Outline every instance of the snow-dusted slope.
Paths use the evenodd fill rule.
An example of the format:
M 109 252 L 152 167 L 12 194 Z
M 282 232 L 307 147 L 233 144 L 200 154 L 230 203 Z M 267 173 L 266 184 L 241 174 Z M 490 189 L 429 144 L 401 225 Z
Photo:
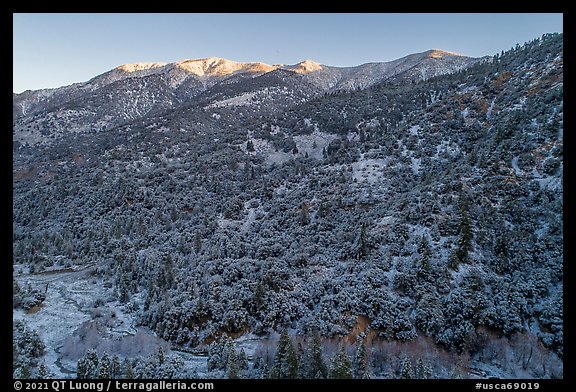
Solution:
M 304 62 L 292 67 L 285 67 L 289 70 L 293 69 L 297 72 L 304 73 L 309 81 L 321 88 L 328 90 L 348 90 L 367 87 L 395 77 L 408 80 L 425 80 L 432 77 L 457 71 L 471 65 L 480 60 L 440 50 L 431 50 L 421 53 L 412 54 L 390 62 L 367 63 L 354 67 L 339 67 L 323 66 L 316 63 Z
M 195 60 L 186 60 L 174 63 L 138 63 L 121 65 L 109 71 L 95 77 L 86 82 L 54 89 L 46 89 L 34 91 L 26 91 L 20 94 L 14 94 L 13 101 L 13 111 L 14 119 L 38 113 L 80 97 L 94 92 L 114 83 L 120 82 L 130 79 L 137 78 L 141 79 L 155 76 L 171 90 L 177 90 L 182 84 L 201 84 L 200 88 L 194 89 L 194 95 L 209 88 L 222 80 L 237 74 L 245 74 L 256 76 L 273 70 L 279 67 L 257 62 L 251 63 L 241 63 L 219 58 L 207 58 Z M 186 97 L 190 95 L 187 90 L 181 93 Z
M 180 61 L 175 63 L 143 63 L 127 64 L 119 66 L 108 72 L 93 79 L 89 83 L 96 85 L 105 85 L 121 79 L 139 77 L 143 77 L 155 74 L 160 75 L 164 75 L 165 79 L 172 88 L 179 86 L 183 82 L 190 77 L 200 79 L 205 87 L 211 86 L 221 80 L 237 73 L 260 74 L 273 70 L 277 68 L 266 64 L 257 62 L 253 63 L 241 63 L 220 58 L 210 57 L 210 58 Z
M 242 63 L 214 57 L 170 63 L 144 63 L 124 64 L 84 82 L 58 88 L 26 92 L 13 95 L 14 139 L 25 144 L 51 143 L 54 138 L 69 132 L 99 131 L 161 111 L 191 104 L 214 108 L 231 107 L 242 101 L 242 106 L 250 106 L 252 111 L 273 111 L 289 105 L 299 104 L 324 92 L 365 88 L 393 78 L 396 83 L 422 80 L 464 68 L 480 60 L 438 50 L 431 50 L 426 52 L 414 54 L 389 62 L 364 64 L 354 67 L 334 67 L 307 60 L 294 65 L 270 65 L 259 62 Z
M 85 93 L 95 91 L 112 83 L 131 78 L 142 78 L 160 74 L 170 88 L 175 89 L 190 78 L 200 81 L 204 90 L 227 78 L 239 74 L 260 75 L 280 68 L 304 75 L 305 79 L 323 90 L 364 88 L 403 73 L 410 71 L 412 77 L 423 79 L 461 69 L 479 60 L 477 59 L 439 50 L 431 50 L 426 52 L 409 55 L 390 62 L 368 63 L 353 67 L 335 67 L 320 64 L 311 60 L 306 60 L 294 65 L 270 65 L 260 62 L 242 63 L 214 57 L 192 60 L 186 60 L 173 63 L 138 63 L 121 65 L 84 83 L 78 83 L 60 88 L 29 91 L 14 95 L 14 117 L 20 117 L 44 110 L 51 106 L 74 98 Z

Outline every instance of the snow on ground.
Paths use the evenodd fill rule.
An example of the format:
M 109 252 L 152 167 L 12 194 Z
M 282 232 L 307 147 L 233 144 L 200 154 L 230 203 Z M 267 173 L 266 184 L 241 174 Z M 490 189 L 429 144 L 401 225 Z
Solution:
M 140 343 L 154 347 L 162 341 L 146 328 L 135 328 L 133 314 L 126 312 L 125 306 L 119 303 L 111 288 L 106 288 L 101 278 L 91 275 L 93 264 L 82 269 L 70 272 L 55 272 L 39 274 L 14 276 L 20 285 L 30 282 L 34 287 L 46 290 L 46 299 L 38 311 L 29 313 L 22 310 L 13 310 L 13 320 L 23 320 L 38 334 L 46 346 L 44 361 L 48 369 L 57 378 L 75 377 L 76 357 L 65 355 L 69 351 L 83 351 L 78 348 L 78 336 L 77 332 L 82 325 L 86 327 L 87 323 L 103 320 L 102 315 L 113 314 L 105 334 L 100 342 L 109 346 L 128 347 L 140 350 L 147 347 L 135 347 Z M 134 336 L 138 339 L 134 341 L 128 340 Z
M 185 371 L 189 374 L 194 374 L 199 378 L 205 378 L 208 373 L 208 369 L 207 364 L 208 357 L 205 355 L 198 355 L 183 351 L 172 350 L 172 355 L 180 357 L 184 363 L 184 367 Z
M 89 279 L 78 279 L 85 274 L 86 270 L 78 272 L 51 274 L 30 275 L 16 278 L 21 285 L 29 281 L 35 286 L 45 288 L 47 284 L 46 300 L 39 311 L 28 314 L 21 310 L 14 310 L 13 315 L 13 320 L 25 320 L 29 326 L 37 332 L 46 346 L 46 354 L 45 359 L 47 368 L 57 377 L 69 377 L 76 374 L 74 369 L 65 368 L 59 363 L 60 351 L 65 339 L 73 333 L 81 323 L 91 319 L 86 306 L 102 294 L 102 285 L 97 284 L 97 280 Z
M 411 157 L 411 168 L 414 174 L 419 174 L 421 166 L 421 160 L 422 159 L 418 158 Z
M 280 164 L 288 161 L 294 158 L 294 156 L 292 153 L 288 153 L 281 151 L 272 151 L 267 154 L 267 155 L 265 160 L 268 165 L 271 165 L 275 163 Z
M 288 161 L 295 156 L 291 153 L 286 153 L 282 151 L 275 151 L 275 147 L 267 140 L 256 138 L 249 137 L 248 141 L 251 141 L 253 145 L 254 151 L 247 151 L 247 144 L 245 143 L 241 145 L 241 149 L 248 154 L 253 155 L 264 155 L 266 164 L 271 165 L 275 163 L 281 164 Z
M 532 170 L 531 174 L 535 181 L 537 181 L 542 189 L 558 190 L 563 188 L 563 176 L 547 176 L 540 173 L 535 166 Z M 563 164 L 561 161 L 559 170 L 563 171 Z
M 546 176 L 541 178 L 537 178 L 536 180 L 540 185 L 541 188 L 546 189 L 552 190 L 556 191 L 563 188 L 563 178 L 560 176 Z
M 253 102 L 253 98 L 255 98 L 257 93 L 255 92 L 248 93 L 244 93 L 239 95 L 219 101 L 214 102 L 207 106 L 207 108 L 227 107 L 230 106 L 242 106 L 249 105 Z
M 409 128 L 409 132 L 411 135 L 418 136 L 418 132 L 420 129 L 420 125 L 414 125 Z
M 451 156 L 452 157 L 456 156 L 460 153 L 460 149 L 459 146 L 446 140 L 442 140 L 436 147 L 436 152 L 434 156 L 434 158 L 438 158 L 440 153 L 445 153 Z
M 353 175 L 353 179 L 359 182 L 368 182 L 372 184 L 382 180 L 383 176 L 383 169 L 387 163 L 387 159 L 365 159 L 352 163 Z
M 491 118 L 491 116 L 495 103 L 495 97 L 491 102 L 486 114 L 486 118 L 489 119 Z
M 322 132 L 316 130 L 309 135 L 302 135 L 294 136 L 293 139 L 298 150 L 298 154 L 303 156 L 308 154 L 308 157 L 320 160 L 323 159 L 323 149 L 333 140 L 338 136 Z M 296 157 L 297 155 L 276 150 L 274 146 L 270 141 L 253 137 L 250 131 L 247 138 L 252 143 L 254 151 L 247 151 L 247 143 L 242 144 L 240 147 L 245 153 L 252 155 L 263 155 L 267 164 L 279 163 L 280 164 L 288 161 Z M 273 124 L 271 134 L 276 134 L 278 131 Z
M 485 363 L 477 361 L 474 361 L 470 368 L 470 378 L 485 379 L 489 379 L 493 378 L 498 379 L 511 379 L 510 375 L 499 368 L 495 366 Z
M 511 164 L 513 169 L 514 169 L 516 176 L 521 176 L 523 175 L 523 171 L 519 168 L 518 163 L 519 156 L 516 156 L 512 158 Z
M 293 139 L 300 154 L 304 155 L 307 153 L 310 158 L 318 159 L 319 160 L 323 159 L 323 148 L 327 146 L 333 140 L 338 137 L 335 135 L 326 133 L 315 130 L 312 134 L 306 135 L 294 136 Z
M 257 207 L 252 207 L 251 205 L 251 201 L 247 201 L 249 202 L 245 202 L 244 207 L 246 211 L 248 211 L 245 221 L 242 224 L 240 230 L 243 233 L 247 233 L 250 228 L 256 219 L 257 210 L 261 208 Z

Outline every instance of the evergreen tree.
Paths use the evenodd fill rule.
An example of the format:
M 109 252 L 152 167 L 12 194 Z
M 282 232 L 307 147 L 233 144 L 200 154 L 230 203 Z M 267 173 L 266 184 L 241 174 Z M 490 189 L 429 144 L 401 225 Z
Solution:
M 349 356 L 346 352 L 343 347 L 334 355 L 332 361 L 330 369 L 329 378 L 334 379 L 352 379 L 352 367 Z
M 47 368 L 45 362 L 42 362 L 39 367 L 38 372 L 38 378 L 41 379 L 48 379 L 52 378 L 50 373 Z
M 15 367 L 13 371 L 13 378 L 14 380 L 21 379 L 25 379 L 24 374 L 22 367 Z
M 468 262 L 468 254 L 472 249 L 472 233 L 471 222 L 468 211 L 469 203 L 466 195 L 462 193 L 460 197 L 460 204 L 459 208 L 460 212 L 460 236 L 458 242 L 458 247 L 456 253 L 457 258 L 460 263 L 464 263 Z
M 261 379 L 267 379 L 270 377 L 268 365 L 265 361 L 261 369 Z
M 157 356 L 159 364 L 163 364 L 165 360 L 165 355 L 164 350 L 161 345 L 160 347 L 159 345 L 157 352 Z
M 400 378 L 403 379 L 412 379 L 413 377 L 412 365 L 410 361 L 407 357 L 403 357 L 400 364 Z
M 432 379 L 433 377 L 433 369 L 429 362 L 426 362 L 423 367 L 423 378 L 426 379 Z
M 416 365 L 416 369 L 414 373 L 414 378 L 419 379 L 428 379 L 432 378 L 432 369 L 429 364 L 429 363 L 423 361 L 422 358 L 419 358 Z
M 32 378 L 31 375 L 30 367 L 27 365 L 23 365 L 21 368 L 21 378 L 24 379 L 30 379 Z
M 84 357 L 80 357 L 77 362 L 76 373 L 76 378 L 79 379 L 87 379 L 88 362 L 86 358 Z
M 361 340 L 356 351 L 353 363 L 353 374 L 354 378 L 359 379 L 364 379 L 368 372 L 368 354 L 366 349 L 364 340 Z
M 431 251 L 429 242 L 427 238 L 428 237 L 422 236 L 421 241 L 419 245 L 420 263 L 420 266 L 422 270 L 427 272 L 430 271 L 430 263 Z
M 502 274 L 509 271 L 509 243 L 507 233 L 503 229 L 506 227 L 501 227 L 502 232 L 498 233 L 498 235 L 496 239 L 496 243 L 494 247 L 494 252 L 496 256 L 494 270 L 498 273 Z
M 172 286 L 174 282 L 174 275 L 173 268 L 174 270 L 172 257 L 169 253 L 166 257 L 165 262 L 164 272 L 165 280 L 166 283 L 168 288 L 172 287 Z
M 250 140 L 248 140 L 246 146 L 247 151 L 249 152 L 253 152 L 255 151 L 253 142 Z
M 123 363 L 124 377 L 122 378 L 129 379 L 135 379 L 134 374 L 132 362 L 127 358 L 125 358 Z
M 120 302 L 126 304 L 129 300 L 129 295 L 128 284 L 125 273 L 121 273 L 121 275 L 119 279 L 119 285 L 118 290 L 119 298 Z
M 265 303 L 264 299 L 265 295 L 265 290 L 264 286 L 261 282 L 257 282 L 254 297 L 255 304 L 256 308 L 256 310 L 260 310 L 263 306 Z
M 21 289 L 17 281 L 13 278 L 13 308 L 17 308 L 20 306 L 21 302 L 21 300 L 20 295 L 22 290 Z
M 275 357 L 273 366 L 270 373 L 270 378 L 275 379 L 294 379 L 297 375 L 298 367 L 296 351 L 286 329 L 285 328 L 281 335 Z
M 304 378 L 320 378 L 324 379 L 327 377 L 328 373 L 327 367 L 322 356 L 322 347 L 319 332 L 315 330 L 312 336 L 312 340 L 307 353 L 305 360 L 304 375 L 303 373 Z
M 368 253 L 367 234 L 366 224 L 362 223 L 359 234 L 356 241 L 356 258 L 359 260 L 364 258 L 367 254 Z
M 90 379 L 97 379 L 99 366 L 99 359 L 96 350 L 92 349 L 87 352 L 86 357 L 85 374 L 85 378 Z
M 116 379 L 114 378 L 119 378 L 121 374 L 121 367 L 120 360 L 117 354 L 116 354 L 112 357 L 111 368 L 111 378 Z
M 237 362 L 239 371 L 243 372 L 248 370 L 248 358 L 244 350 L 245 349 L 240 349 L 240 350 L 237 354 Z
M 423 379 L 424 377 L 424 367 L 422 358 L 419 358 L 416 364 L 416 368 L 414 374 L 414 378 L 417 379 Z
M 307 203 L 303 202 L 301 205 L 300 210 L 300 214 L 299 219 L 300 225 L 305 226 L 303 225 L 308 225 L 309 221 L 309 206 Z
M 232 352 L 229 356 L 228 360 L 227 369 L 227 375 L 229 379 L 238 379 L 239 377 L 239 371 L 237 359 L 237 356 L 235 352 Z
M 196 230 L 194 236 L 194 249 L 196 254 L 199 254 L 202 248 L 202 239 L 199 230 Z
M 111 377 L 111 365 L 110 360 L 108 355 L 105 351 L 101 356 L 98 369 L 98 379 L 110 379 Z

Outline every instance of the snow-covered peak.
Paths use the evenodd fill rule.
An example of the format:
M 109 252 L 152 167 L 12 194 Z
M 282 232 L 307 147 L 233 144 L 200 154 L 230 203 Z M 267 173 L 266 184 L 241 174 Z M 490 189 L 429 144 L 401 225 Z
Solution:
M 321 70 L 325 67 L 321 64 L 311 60 L 305 60 L 295 65 L 285 66 L 284 69 L 290 70 L 299 73 L 306 74 Z
M 464 55 L 452 52 L 442 50 L 438 49 L 433 49 L 426 52 L 426 57 L 429 58 L 442 58 L 446 56 L 451 56 L 464 57 Z
M 148 62 L 144 63 L 124 64 L 117 67 L 115 69 L 131 73 L 139 71 L 147 70 L 162 67 L 166 65 L 166 63 L 160 62 Z
M 210 57 L 208 58 L 193 60 L 186 60 L 175 63 L 175 66 L 187 72 L 200 77 L 220 76 L 224 76 L 240 72 L 249 72 L 253 73 L 268 72 L 277 68 L 266 64 L 258 62 L 254 63 L 242 63 L 215 57 Z

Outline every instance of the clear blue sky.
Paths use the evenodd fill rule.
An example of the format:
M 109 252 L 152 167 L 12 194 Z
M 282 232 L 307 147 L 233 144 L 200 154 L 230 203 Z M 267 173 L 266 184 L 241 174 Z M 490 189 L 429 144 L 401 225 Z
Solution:
M 369 62 L 388 61 L 413 53 L 436 48 L 476 57 L 494 54 L 550 32 L 563 32 L 563 14 L 503 14 L 13 14 L 13 21 L 13 91 L 56 87 L 86 80 L 122 64 L 140 62 L 167 62 L 208 57 L 221 57 L 241 62 L 260 61 L 270 64 L 294 64 L 305 59 L 311 59 L 327 65 L 350 66 Z

